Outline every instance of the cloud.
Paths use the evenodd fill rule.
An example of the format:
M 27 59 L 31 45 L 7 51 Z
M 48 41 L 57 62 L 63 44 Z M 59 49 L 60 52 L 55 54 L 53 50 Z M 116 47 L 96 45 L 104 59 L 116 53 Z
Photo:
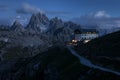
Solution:
M 87 27 L 89 28 L 93 28 L 97 27 L 98 29 L 98 27 L 104 29 L 108 29 L 120 27 L 120 17 L 116 18 L 117 17 L 113 17 L 110 15 L 105 11 L 99 11 L 92 13 L 84 15 L 84 16 L 77 17 L 72 19 L 72 21 Z
M 90 16 L 96 18 L 109 18 L 111 16 L 105 11 L 97 11 L 97 12 L 89 14 L 88 16 Z
M 29 20 L 29 18 L 25 16 L 22 16 L 18 15 L 17 17 L 16 15 L 16 20 L 17 20 L 24 26 L 26 26 L 28 24 Z
M 24 15 L 29 14 L 40 13 L 38 12 L 45 14 L 50 18 L 56 17 L 56 16 L 65 20 L 65 21 L 70 19 L 70 17 L 69 16 L 73 13 L 71 12 L 63 11 L 55 10 L 51 11 L 47 10 L 42 10 L 39 8 L 34 6 L 27 3 L 22 4 L 17 10 L 16 8 L 16 12 L 18 15 L 23 14 Z
M 50 18 L 57 17 L 63 19 L 65 21 L 70 20 L 70 17 L 69 17 L 72 13 L 73 12 L 61 11 L 57 10 L 59 11 L 45 11 L 45 12 L 49 17 Z
M 63 11 L 46 11 L 47 14 L 56 15 L 56 14 L 58 15 L 61 14 L 59 15 L 63 14 L 61 15 L 71 14 L 71 12 Z
M 26 3 L 25 3 L 21 5 L 23 6 L 15 11 L 17 12 L 15 13 L 26 14 L 31 14 L 41 12 L 39 13 L 44 13 L 44 11 L 43 11 L 39 8 L 38 8 Z

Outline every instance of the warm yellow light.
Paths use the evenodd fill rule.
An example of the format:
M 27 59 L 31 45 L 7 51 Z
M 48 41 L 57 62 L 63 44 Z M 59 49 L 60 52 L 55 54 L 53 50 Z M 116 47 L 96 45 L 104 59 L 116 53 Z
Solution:
M 74 42 L 74 40 L 71 41 Z
M 74 42 L 77 42 L 77 40 L 74 40 Z
M 72 40 L 72 42 L 76 43 L 78 41 L 76 40 Z
M 84 40 L 84 43 L 87 43 L 91 40 Z

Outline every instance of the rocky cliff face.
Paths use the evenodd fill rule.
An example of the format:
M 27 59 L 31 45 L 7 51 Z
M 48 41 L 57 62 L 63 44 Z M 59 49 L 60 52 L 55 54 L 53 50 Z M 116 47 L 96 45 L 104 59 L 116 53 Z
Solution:
M 12 46 L 15 45 L 20 45 L 25 46 L 34 45 L 34 46 L 43 44 L 47 43 L 54 44 L 54 42 L 57 42 L 61 44 L 61 42 L 70 41 L 71 39 L 71 37 L 73 33 L 76 28 L 80 28 L 80 25 L 78 25 L 72 22 L 65 22 L 60 19 L 56 17 L 50 20 L 46 16 L 45 14 L 37 13 L 38 14 L 33 14 L 31 17 L 30 21 L 26 27 L 24 27 L 17 21 L 14 22 L 12 26 L 11 26 L 9 31 L 4 31 L 5 29 L 1 27 L 0 35 L 0 37 L 1 35 L 0 40 L 8 39 L 8 42 L 10 42 Z M 50 44 L 46 45 L 49 46 L 49 45 Z
M 52 34 L 53 32 L 53 37 L 60 41 L 66 42 L 64 41 L 70 41 L 71 40 L 71 36 L 72 36 L 75 29 L 80 29 L 81 27 L 81 26 L 76 24 L 69 21 L 70 22 L 65 22 L 59 21 L 58 20 L 59 24 L 56 24 L 58 22 L 55 22 L 55 25 L 54 28 L 51 29 L 54 31 L 50 31 Z M 55 21 L 59 19 L 54 19 Z M 61 22 L 61 23 L 60 24 L 60 22 Z M 56 26 L 57 26 L 57 27 L 56 28 Z M 55 30 L 53 30 L 53 29 L 54 29 Z
M 23 32 L 24 30 L 23 26 L 17 21 L 15 21 L 11 27 L 11 30 L 18 32 Z
M 81 29 L 81 26 L 70 21 L 64 23 L 64 27 L 68 27 L 72 29 L 73 30 L 77 29 Z
M 27 25 L 26 29 L 31 32 L 42 32 L 46 31 L 49 23 L 49 19 L 47 18 L 45 14 L 39 13 L 35 14 L 33 14 L 28 25 Z
M 60 19 L 59 19 L 56 17 L 50 20 L 49 28 L 50 30 L 48 31 L 53 32 L 58 29 L 63 27 L 64 26 L 64 22 Z

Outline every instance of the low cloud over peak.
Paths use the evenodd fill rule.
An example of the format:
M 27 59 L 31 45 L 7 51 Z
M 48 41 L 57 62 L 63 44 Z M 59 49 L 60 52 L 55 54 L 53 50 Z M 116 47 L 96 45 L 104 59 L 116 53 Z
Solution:
M 39 13 L 44 13 L 44 11 L 43 11 L 39 8 L 33 6 L 27 3 L 23 3 L 21 7 L 22 8 L 17 9 L 16 12 L 16 13 L 25 14 L 31 14 L 41 12 Z

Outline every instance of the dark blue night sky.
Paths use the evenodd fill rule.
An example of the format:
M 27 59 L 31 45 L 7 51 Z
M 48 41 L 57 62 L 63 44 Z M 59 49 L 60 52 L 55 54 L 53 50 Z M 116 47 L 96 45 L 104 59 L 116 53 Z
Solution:
M 99 16 L 99 15 L 103 17 L 105 14 L 105 16 L 109 16 L 109 15 L 113 17 L 115 17 L 115 18 L 120 16 L 120 9 L 119 11 L 120 6 L 119 3 L 120 5 L 120 0 L 0 0 L 0 19 L 1 23 L 6 21 L 11 22 L 16 19 L 20 19 L 22 23 L 23 22 L 26 22 L 30 15 L 34 13 L 39 12 L 39 11 L 45 13 L 49 18 L 57 16 L 58 17 L 64 20 L 71 20 L 71 19 L 79 17 L 87 14 L 87 15 L 92 13 L 96 13 L 98 12 L 97 16 Z

